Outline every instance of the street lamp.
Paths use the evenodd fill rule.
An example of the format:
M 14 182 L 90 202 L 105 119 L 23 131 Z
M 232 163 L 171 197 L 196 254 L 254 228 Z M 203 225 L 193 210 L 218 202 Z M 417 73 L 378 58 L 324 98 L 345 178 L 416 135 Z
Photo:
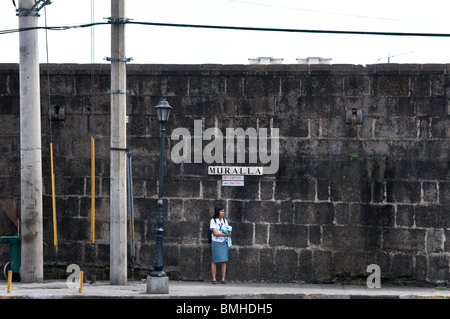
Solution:
M 156 228 L 156 241 L 154 261 L 153 266 L 154 270 L 150 274 L 151 277 L 165 277 L 166 275 L 163 269 L 162 241 L 163 237 L 163 182 L 164 160 L 164 145 L 165 125 L 168 121 L 172 107 L 169 104 L 163 97 L 155 107 L 159 123 L 160 123 L 160 147 L 159 170 L 159 185 L 157 209 Z

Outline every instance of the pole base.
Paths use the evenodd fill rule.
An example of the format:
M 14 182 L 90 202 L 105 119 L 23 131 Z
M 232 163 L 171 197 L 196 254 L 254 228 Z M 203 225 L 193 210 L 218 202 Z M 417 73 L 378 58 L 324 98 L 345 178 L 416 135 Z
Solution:
M 147 276 L 147 287 L 146 292 L 149 294 L 168 294 L 169 292 L 169 286 L 168 281 L 169 281 L 167 276 L 157 277 L 151 276 Z
M 153 270 L 150 274 L 151 277 L 165 277 L 166 275 L 166 273 L 164 271 L 160 270 Z

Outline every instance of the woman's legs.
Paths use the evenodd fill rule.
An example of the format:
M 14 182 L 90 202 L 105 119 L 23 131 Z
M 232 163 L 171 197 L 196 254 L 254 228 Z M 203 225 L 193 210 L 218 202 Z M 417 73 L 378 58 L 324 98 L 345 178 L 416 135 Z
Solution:
M 213 262 L 211 262 L 211 263 L 212 281 L 216 281 L 216 275 L 217 267 L 217 263 Z M 220 268 L 221 268 L 222 281 L 225 281 L 226 273 L 226 262 L 221 262 Z
M 222 262 L 221 265 L 222 281 L 223 282 L 225 281 L 226 269 L 226 262 Z
M 216 274 L 217 264 L 215 262 L 211 262 L 211 267 L 212 277 L 212 281 L 215 282 L 216 280 Z

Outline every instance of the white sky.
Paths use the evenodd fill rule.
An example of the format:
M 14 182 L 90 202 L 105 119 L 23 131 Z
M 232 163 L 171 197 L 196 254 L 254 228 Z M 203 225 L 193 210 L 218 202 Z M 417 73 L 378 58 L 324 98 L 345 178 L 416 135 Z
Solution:
M 450 63 L 450 37 L 407 37 L 267 32 L 222 30 L 126 25 L 126 56 L 135 58 L 131 63 L 143 64 L 152 63 L 187 64 L 213 63 L 224 64 L 249 64 L 248 58 L 263 57 L 284 58 L 283 64 L 296 64 L 296 58 L 316 56 L 332 59 L 331 63 L 365 64 L 386 63 L 389 55 L 391 63 Z M 450 4 L 447 0 L 388 0 L 368 1 L 352 0 L 169 0 L 126 0 L 126 17 L 135 21 L 173 23 L 303 29 L 439 33 L 450 33 L 450 19 L 448 15 Z M 63 31 L 48 31 L 49 63 L 91 63 L 91 28 L 82 28 Z M 91 0 L 54 0 L 46 8 L 47 26 L 72 25 L 91 22 Z M 110 55 L 110 25 L 94 26 L 94 63 L 108 63 L 102 59 Z M 0 35 L 0 63 L 19 63 L 18 33 Z M 12 0 L 0 0 L 0 30 L 18 28 L 18 20 Z M 94 22 L 107 22 L 105 18 L 111 16 L 111 0 L 94 0 Z M 40 63 L 46 63 L 45 31 L 39 33 Z M 40 25 L 44 26 L 45 12 L 41 9 Z

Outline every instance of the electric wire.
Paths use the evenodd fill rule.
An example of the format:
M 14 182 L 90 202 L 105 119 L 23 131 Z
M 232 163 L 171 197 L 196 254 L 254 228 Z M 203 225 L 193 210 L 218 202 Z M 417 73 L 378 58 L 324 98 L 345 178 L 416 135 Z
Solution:
M 224 30 L 247 31 L 274 32 L 297 33 L 328 34 L 357 35 L 388 36 L 415 37 L 450 37 L 450 33 L 432 33 L 410 32 L 359 31 L 355 30 L 330 30 L 308 29 L 277 28 L 261 27 L 230 26 L 220 25 L 183 24 L 154 22 L 147 22 L 126 20 L 128 21 L 119 21 L 97 22 L 73 25 L 49 26 L 40 26 L 28 28 L 10 29 L 0 30 L 0 35 L 35 30 L 41 30 L 62 31 L 66 30 L 91 27 L 99 25 L 122 24 L 129 24 L 162 27 L 187 28 L 194 28 L 213 29 Z
M 184 24 L 162 23 L 146 22 L 132 21 L 128 21 L 124 23 L 132 24 L 147 25 L 153 26 L 170 27 L 199 28 L 214 29 L 219 29 L 243 31 L 253 31 L 276 32 L 301 33 L 313 33 L 336 34 L 366 35 L 393 36 L 412 36 L 435 37 L 450 37 L 450 33 L 427 33 L 405 32 L 388 32 L 366 31 L 338 30 L 326 30 L 302 29 L 280 28 L 254 27 L 230 26 L 201 25 L 193 24 Z

